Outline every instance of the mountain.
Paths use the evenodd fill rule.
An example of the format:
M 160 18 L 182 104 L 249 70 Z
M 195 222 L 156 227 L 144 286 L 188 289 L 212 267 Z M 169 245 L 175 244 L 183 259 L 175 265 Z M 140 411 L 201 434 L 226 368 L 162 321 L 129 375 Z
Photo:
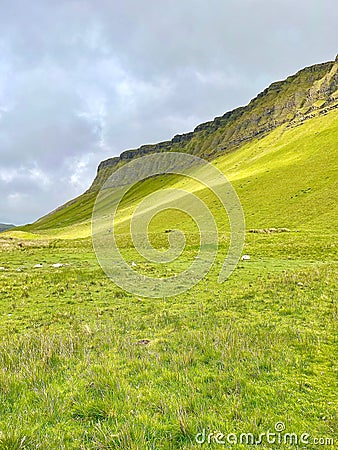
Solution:
M 211 160 L 225 173 L 235 187 L 242 202 L 246 216 L 247 225 L 251 227 L 268 226 L 281 226 L 313 228 L 331 228 L 334 222 L 335 200 L 333 196 L 333 187 L 336 182 L 333 160 L 337 155 L 338 120 L 338 55 L 335 60 L 307 67 L 284 80 L 273 83 L 248 104 L 198 126 L 191 132 L 175 136 L 172 140 L 149 145 L 144 145 L 139 148 L 125 151 L 118 157 L 111 158 L 100 163 L 93 183 L 86 192 L 30 225 L 21 229 L 37 233 L 51 233 L 59 237 L 90 236 L 90 221 L 93 205 L 98 191 L 110 175 L 119 167 L 134 158 L 154 152 L 187 152 Z M 157 184 L 153 181 L 154 190 Z
M 218 155 L 234 150 L 250 140 L 264 136 L 269 132 L 286 122 L 291 126 L 301 123 L 317 114 L 325 114 L 330 110 L 338 107 L 338 95 L 337 91 L 338 77 L 338 54 L 336 60 L 308 67 L 287 78 L 286 80 L 273 83 L 256 97 L 246 106 L 240 107 L 210 121 L 199 125 L 191 132 L 176 136 L 171 140 L 152 145 L 144 145 L 139 148 L 125 151 L 118 157 L 108 159 L 100 163 L 96 177 L 88 192 L 98 190 L 116 168 L 133 158 L 150 153 L 166 151 L 176 151 L 192 153 L 204 158 L 213 158 Z
M 6 224 L 0 223 L 0 232 L 2 232 L 10 229 L 15 227 L 15 225 L 10 224 Z

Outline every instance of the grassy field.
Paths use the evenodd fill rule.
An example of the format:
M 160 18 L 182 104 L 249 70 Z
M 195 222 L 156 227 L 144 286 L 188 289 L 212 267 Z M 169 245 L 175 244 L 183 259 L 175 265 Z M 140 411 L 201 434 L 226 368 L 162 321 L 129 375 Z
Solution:
M 251 255 L 251 260 L 241 262 L 231 277 L 222 285 L 217 284 L 217 276 L 226 248 L 226 236 L 214 267 L 202 282 L 181 296 L 163 299 L 136 298 L 117 288 L 99 268 L 89 240 L 33 240 L 1 239 L 1 263 L 5 269 L 0 271 L 1 318 L 0 385 L 1 406 L 0 419 L 0 448 L 87 449 L 156 449 L 199 448 L 194 436 L 204 429 L 226 433 L 252 433 L 256 435 L 274 429 L 275 422 L 282 421 L 289 432 L 337 439 L 337 367 L 335 363 L 337 344 L 335 329 L 338 314 L 335 286 L 334 242 L 331 235 L 300 232 L 266 234 L 248 233 L 245 251 Z M 295 448 L 287 445 L 262 444 L 260 448 Z M 137 260 L 143 270 L 156 277 L 152 268 Z M 70 265 L 59 268 L 51 267 L 56 261 Z M 237 444 L 234 448 L 249 448 L 253 446 Z M 33 268 L 40 262 L 43 268 Z
M 0 313 L 1 317 L 0 374 L 0 449 L 143 449 L 252 448 L 248 443 L 220 445 L 213 441 L 202 445 L 196 442 L 197 433 L 251 433 L 256 436 L 273 430 L 276 422 L 283 422 L 287 433 L 310 434 L 309 443 L 298 448 L 314 449 L 335 447 L 314 443 L 317 438 L 338 440 L 337 419 L 337 317 L 336 276 L 337 272 L 335 219 L 337 214 L 334 192 L 336 177 L 333 163 L 337 149 L 337 112 L 315 118 L 295 128 L 280 127 L 263 139 L 249 143 L 236 152 L 218 158 L 213 163 L 231 179 L 242 202 L 248 229 L 244 251 L 251 256 L 250 261 L 241 261 L 228 281 L 220 285 L 217 280 L 229 243 L 228 225 L 219 211 L 219 206 L 208 190 L 178 177 L 157 178 L 143 182 L 128 195 L 121 208 L 118 242 L 127 261 L 136 261 L 138 271 L 153 277 L 179 272 L 196 255 L 197 235 L 193 223 L 177 215 L 172 220 L 160 213 L 150 226 L 150 239 L 159 249 L 168 246 L 166 228 L 183 228 L 187 233 L 187 245 L 181 258 L 164 268 L 147 262 L 135 253 L 128 233 L 129 215 L 146 194 L 165 187 L 184 188 L 196 194 L 210 207 L 220 230 L 219 249 L 215 263 L 206 277 L 192 289 L 176 297 L 152 299 L 131 295 L 116 286 L 105 276 L 96 259 L 90 237 L 90 217 L 95 195 L 87 194 L 64 209 L 30 226 L 0 234 Z M 260 449 L 293 449 L 297 446 L 286 443 L 269 443 L 263 439 Z M 266 233 L 259 229 L 288 227 L 288 232 Z

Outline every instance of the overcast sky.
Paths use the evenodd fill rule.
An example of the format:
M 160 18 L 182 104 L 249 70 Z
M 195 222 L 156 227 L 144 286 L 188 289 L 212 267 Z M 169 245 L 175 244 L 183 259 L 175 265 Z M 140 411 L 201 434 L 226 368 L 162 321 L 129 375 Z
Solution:
M 271 82 L 282 79 L 307 65 L 334 59 L 337 47 L 338 2 L 334 0 L 76 0 L 0 0 L 0 221 L 20 224 L 32 221 L 87 189 L 95 175 L 98 163 L 127 149 L 172 138 L 175 134 L 189 131 L 199 124 L 247 102 Z

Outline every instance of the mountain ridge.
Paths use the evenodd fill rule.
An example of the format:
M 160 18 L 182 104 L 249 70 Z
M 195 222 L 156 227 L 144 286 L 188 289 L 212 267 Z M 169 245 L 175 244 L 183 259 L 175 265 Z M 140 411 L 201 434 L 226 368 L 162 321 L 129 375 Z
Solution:
M 45 233 L 53 229 L 57 235 L 70 236 L 78 235 L 88 236 L 90 219 L 98 191 L 113 172 L 133 158 L 159 151 L 175 151 L 191 153 L 213 161 L 217 166 L 221 162 L 222 170 L 240 193 L 247 213 L 256 219 L 248 222 L 251 228 L 272 226 L 283 200 L 285 212 L 288 208 L 289 213 L 281 217 L 277 225 L 296 226 L 304 222 L 298 215 L 297 211 L 307 208 L 309 215 L 311 210 L 323 213 L 333 207 L 331 191 L 334 184 L 332 158 L 337 149 L 338 117 L 338 56 L 335 60 L 307 67 L 281 81 L 274 82 L 260 93 L 245 106 L 234 109 L 211 121 L 198 125 L 193 132 L 177 135 L 171 140 L 122 152 L 119 157 L 110 158 L 100 163 L 96 176 L 90 188 L 82 194 L 50 212 L 33 223 L 16 229 L 30 232 Z M 319 227 L 326 226 L 331 227 L 334 221 L 330 215 L 326 223 L 311 218 L 312 223 Z M 259 178 L 255 177 L 255 171 L 262 160 L 270 161 L 274 163 L 272 168 L 268 162 L 259 171 Z M 240 178 L 246 179 L 248 189 L 244 189 Z M 308 191 L 310 178 L 315 189 Z M 258 206 L 263 211 L 257 216 L 255 210 Z M 272 191 L 278 189 L 273 199 Z M 287 167 L 288 161 L 292 161 L 291 167 Z M 253 198 L 253 185 L 256 191 Z M 296 210 L 292 204 L 298 204 Z
M 16 226 L 12 224 L 10 224 L 0 223 L 0 233 L 13 228 Z
M 334 60 L 306 67 L 283 80 L 274 82 L 255 97 L 245 106 L 241 106 L 209 121 L 197 125 L 193 131 L 176 135 L 170 140 L 152 144 L 146 144 L 134 149 L 125 150 L 119 156 L 110 158 L 100 162 L 95 179 L 86 193 L 98 191 L 111 174 L 120 166 L 135 157 L 140 157 L 146 154 L 167 151 L 181 151 L 190 153 L 209 159 L 226 152 L 234 150 L 246 142 L 252 139 L 261 137 L 284 123 L 289 122 L 291 127 L 317 114 L 325 114 L 328 110 L 338 107 L 338 94 L 337 90 L 338 78 L 338 54 Z M 214 133 L 220 134 L 209 143 L 208 138 Z M 202 139 L 206 141 L 206 146 L 194 141 Z

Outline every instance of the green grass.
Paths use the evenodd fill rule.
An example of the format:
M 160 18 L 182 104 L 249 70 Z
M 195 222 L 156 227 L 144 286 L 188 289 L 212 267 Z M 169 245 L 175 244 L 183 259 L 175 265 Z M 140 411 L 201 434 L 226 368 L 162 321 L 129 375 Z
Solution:
M 231 277 L 221 285 L 217 281 L 229 244 L 228 224 L 214 195 L 198 183 L 176 176 L 158 177 L 141 183 L 128 193 L 118 214 L 117 239 L 125 260 L 136 261 L 138 272 L 154 277 L 169 276 L 182 270 L 196 256 L 199 237 L 194 223 L 182 215 L 158 214 L 150 224 L 150 240 L 159 249 L 168 248 L 168 229 L 181 228 L 187 233 L 187 245 L 180 259 L 165 266 L 151 264 L 135 252 L 128 231 L 131 214 L 146 195 L 165 187 L 182 188 L 194 193 L 210 207 L 220 232 L 219 251 L 214 265 L 204 280 L 182 295 L 161 299 L 150 299 L 129 294 L 116 286 L 103 273 L 97 262 L 90 239 L 90 220 L 95 194 L 87 194 L 34 224 L 1 234 L 0 243 L 0 318 L 0 449 L 198 449 L 195 436 L 204 429 L 226 433 L 252 433 L 256 435 L 274 429 L 275 422 L 284 421 L 287 431 L 338 440 L 337 419 L 337 315 L 336 278 L 337 270 L 335 221 L 337 217 L 334 162 L 337 155 L 337 112 L 314 118 L 295 128 L 280 127 L 264 138 L 247 144 L 235 152 L 217 158 L 212 162 L 227 175 L 237 190 L 245 212 L 247 228 L 290 228 L 289 233 L 247 233 L 244 251 L 252 260 L 240 262 Z M 258 448 L 289 449 L 295 446 L 265 443 Z M 252 445 L 236 444 L 235 449 L 252 449 Z M 310 441 L 306 449 L 322 448 Z M 60 268 L 51 267 L 57 261 L 67 265 Z M 42 262 L 43 268 L 33 267 Z
M 337 300 L 334 295 L 335 281 L 334 243 L 326 234 L 292 233 L 248 234 L 245 251 L 253 258 L 248 262 L 241 262 L 232 276 L 222 285 L 217 284 L 217 276 L 226 248 L 226 242 L 222 245 L 215 265 L 205 280 L 183 295 L 173 298 L 151 300 L 130 295 L 116 287 L 99 269 L 89 240 L 25 241 L 23 247 L 14 239 L 3 239 L 1 261 L 6 270 L 0 272 L 1 319 L 0 384 L 0 448 L 87 449 L 154 449 L 199 448 L 194 436 L 204 428 L 224 432 L 251 432 L 257 435 L 272 428 L 277 421 L 284 421 L 288 431 L 338 438 L 336 426 L 337 420 L 336 383 L 337 379 L 336 350 Z M 57 270 L 49 265 L 60 261 L 70 265 Z M 121 244 L 128 250 L 128 239 L 121 236 Z M 150 339 L 149 345 L 137 344 L 141 339 Z M 43 263 L 43 269 L 33 269 L 35 263 Z M 240 444 L 235 448 L 251 448 Z

